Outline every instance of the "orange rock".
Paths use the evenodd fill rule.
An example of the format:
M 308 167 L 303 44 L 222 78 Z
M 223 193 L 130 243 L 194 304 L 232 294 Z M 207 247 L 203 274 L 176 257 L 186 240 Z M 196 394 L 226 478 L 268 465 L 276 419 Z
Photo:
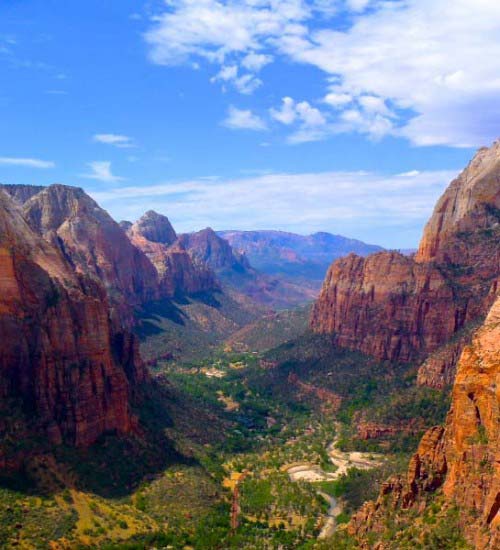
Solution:
M 478 549 L 496 549 L 500 546 L 500 297 L 498 296 L 483 325 L 475 334 L 471 344 L 466 346 L 460 357 L 453 389 L 451 408 L 444 427 L 434 427 L 427 431 L 409 465 L 406 478 L 393 478 L 383 485 L 377 501 L 366 503 L 353 517 L 348 527 L 349 533 L 363 541 L 369 532 L 383 534 L 386 517 L 395 512 L 403 516 L 407 508 L 416 507 L 423 512 L 430 495 L 441 489 L 448 505 L 458 504 L 461 514 L 461 521 L 465 537 Z

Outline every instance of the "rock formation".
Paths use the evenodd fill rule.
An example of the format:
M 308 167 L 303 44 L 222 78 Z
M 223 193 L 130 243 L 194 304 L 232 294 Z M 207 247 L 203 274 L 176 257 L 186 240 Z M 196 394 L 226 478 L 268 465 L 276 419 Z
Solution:
M 243 295 L 258 304 L 272 308 L 287 308 L 305 303 L 313 299 L 316 295 L 315 290 L 304 283 L 297 284 L 282 277 L 267 275 L 255 269 L 251 265 L 245 254 L 236 251 L 227 240 L 221 237 L 209 227 L 199 232 L 181 235 L 178 240 L 189 253 L 195 262 L 200 262 L 209 266 L 215 273 L 222 283 L 225 289 L 233 295 L 238 294 Z
M 157 275 L 152 264 L 142 252 L 133 246 L 119 225 L 91 198 L 82 189 L 57 184 L 46 187 L 26 200 L 23 205 L 23 214 L 33 230 L 43 236 L 46 241 L 57 247 L 78 273 L 84 274 L 103 284 L 107 291 L 111 305 L 118 307 L 118 317 L 126 318 L 131 316 L 131 310 L 134 306 L 159 297 L 159 289 Z M 16 186 L 10 186 L 6 191 L 17 193 Z
M 229 242 L 218 236 L 210 227 L 198 232 L 188 234 L 184 234 L 179 237 L 179 242 L 190 254 L 194 258 L 201 262 L 205 263 L 216 272 L 224 274 L 234 271 L 242 273 L 250 269 L 250 264 L 244 255 L 237 252 L 233 249 Z
M 174 243 L 177 239 L 177 235 L 175 231 L 167 217 L 150 210 L 145 213 L 135 224 L 131 224 L 128 229 L 130 232 L 131 236 L 137 235 L 151 242 L 164 244 L 168 246 Z
M 9 185 L 2 184 L 1 187 L 17 201 L 18 203 L 23 204 L 33 196 L 45 189 L 46 188 L 42 186 L 26 185 L 19 184 Z
M 147 256 L 154 266 L 158 274 L 161 294 L 171 297 L 177 293 L 196 293 L 219 288 L 213 273 L 204 262 L 192 257 L 177 238 L 176 234 L 167 217 L 150 210 L 130 227 L 127 233 L 133 245 Z
M 333 334 L 338 345 L 364 352 L 383 360 L 406 361 L 427 355 L 439 348 L 470 323 L 485 315 L 496 292 L 500 265 L 500 141 L 488 149 L 481 149 L 468 166 L 450 185 L 439 201 L 425 230 L 419 250 L 413 258 L 394 252 L 382 252 L 363 258 L 353 255 L 338 260 L 332 264 L 311 317 L 311 327 L 316 332 Z M 431 384 L 436 386 L 453 379 L 454 363 L 453 358 L 442 364 L 442 379 Z M 459 354 L 456 349 L 454 355 L 455 360 Z
M 367 537 L 371 537 L 370 548 L 394 548 L 390 544 L 383 542 L 389 515 L 393 525 L 399 525 L 402 532 L 410 526 L 405 519 L 408 510 L 419 508 L 421 517 L 436 495 L 441 495 L 444 500 L 444 509 L 458 505 L 460 523 L 467 539 L 478 549 L 497 549 L 500 545 L 500 296 L 498 296 L 483 325 L 475 334 L 470 345 L 466 346 L 461 355 L 453 388 L 451 408 L 444 427 L 432 427 L 423 437 L 417 451 L 410 462 L 406 478 L 393 478 L 384 484 L 377 502 L 367 502 L 353 517 L 348 527 L 349 532 L 367 547 Z M 421 523 L 410 527 L 425 531 L 426 525 Z M 373 545 L 373 538 L 379 538 L 378 546 Z
M 74 267 L 62 253 L 65 247 L 55 246 L 37 234 L 27 222 L 19 205 L 0 188 L 0 395 L 4 404 L 11 399 L 19 400 L 26 415 L 52 442 L 58 443 L 62 441 L 79 446 L 89 445 L 106 431 L 129 432 L 134 428 L 135 421 L 130 409 L 129 400 L 134 386 L 146 378 L 145 370 L 138 356 L 134 338 L 112 323 L 106 292 L 103 286 Z M 29 208 L 28 213 L 40 212 L 41 216 L 32 220 L 43 226 L 54 214 L 51 206 L 41 210 Z M 70 224 L 62 232 L 63 236 L 73 231 Z M 2 434 L 1 442 L 6 443 L 8 434 Z

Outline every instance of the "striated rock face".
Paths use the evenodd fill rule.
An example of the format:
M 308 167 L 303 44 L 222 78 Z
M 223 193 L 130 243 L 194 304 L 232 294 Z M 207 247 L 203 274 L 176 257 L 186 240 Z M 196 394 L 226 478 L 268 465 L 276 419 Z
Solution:
M 2 184 L 1 188 L 14 198 L 18 203 L 23 204 L 33 196 L 45 189 L 45 186 L 19 185 L 6 185 Z
M 206 264 L 216 272 L 232 270 L 239 272 L 243 272 L 250 269 L 250 264 L 244 255 L 234 251 L 229 242 L 218 236 L 210 227 L 196 233 L 184 234 L 179 237 L 179 242 L 190 254 L 195 259 Z
M 135 224 L 131 224 L 129 229 L 132 236 L 136 234 L 151 242 L 169 245 L 173 244 L 177 239 L 177 235 L 170 222 L 167 217 L 159 214 L 154 211 L 150 210 L 143 215 Z
M 159 278 L 160 290 L 163 295 L 172 296 L 177 293 L 194 293 L 212 290 L 218 288 L 214 274 L 203 261 L 194 260 L 179 240 L 169 221 L 165 216 L 149 211 L 128 229 L 127 233 L 133 245 L 147 256 L 156 269 Z
M 481 148 L 463 172 L 452 182 L 438 202 L 431 218 L 425 228 L 423 237 L 416 255 L 416 261 L 421 262 L 446 259 L 450 247 L 449 242 L 450 238 L 460 231 L 468 231 L 482 229 L 487 230 L 499 221 L 498 216 L 500 208 L 500 141 L 496 141 L 491 148 Z
M 483 325 L 474 335 L 472 343 L 464 348 L 459 361 L 453 389 L 451 408 L 444 428 L 438 427 L 432 428 L 424 435 L 417 451 L 410 462 L 407 478 L 393 478 L 383 485 L 378 501 L 368 503 L 354 516 L 348 527 L 350 534 L 363 541 L 370 532 L 383 535 L 388 515 L 396 511 L 400 519 L 404 518 L 406 509 L 416 506 L 423 511 L 434 493 L 442 493 L 446 505 L 458 505 L 461 514 L 460 519 L 466 537 L 478 549 L 497 549 L 500 544 L 500 296 L 498 296 Z
M 118 306 L 120 316 L 125 317 L 130 307 L 158 297 L 159 292 L 157 275 L 152 264 L 142 252 L 134 247 L 118 224 L 81 189 L 62 185 L 52 185 L 33 195 L 23 205 L 23 214 L 33 230 L 43 236 L 46 241 L 57 247 L 78 273 L 91 277 L 96 281 L 105 285 L 111 305 Z
M 432 267 L 418 264 L 408 257 L 395 252 L 381 252 L 365 258 L 351 255 L 334 262 L 327 275 L 321 295 L 313 309 L 311 323 L 315 331 L 336 334 L 336 343 L 340 346 L 358 350 L 381 359 L 398 360 L 410 360 L 416 350 L 435 348 L 463 325 L 464 313 L 443 317 L 443 313 L 453 304 L 453 291 L 439 270 Z
M 54 246 L 35 233 L 23 216 L 21 208 L 0 188 L 0 397 L 4 400 L 14 398 L 19 400 L 30 418 L 36 418 L 37 428 L 41 428 L 54 443 L 65 441 L 70 444 L 85 446 L 90 444 L 106 431 L 130 432 L 134 428 L 135 420 L 130 410 L 129 401 L 133 385 L 145 379 L 146 373 L 137 353 L 135 341 L 129 334 L 116 329 L 110 318 L 106 292 L 100 284 L 76 271 L 63 255 L 60 248 Z
M 500 544 L 500 454 L 500 297 L 498 297 L 489 313 L 483 326 L 474 336 L 472 344 L 464 349 L 459 362 L 453 392 L 451 409 L 447 421 L 444 437 L 448 473 L 443 487 L 444 493 L 448 499 L 452 499 L 465 509 L 475 511 L 478 515 L 475 536 L 476 543 L 480 546 L 490 544 L 492 548 L 498 548 Z M 487 530 L 487 534 L 483 537 L 483 528 Z
M 446 343 L 430 354 L 424 362 L 419 366 L 417 377 L 417 384 L 437 389 L 443 389 L 448 386 L 452 385 L 455 378 L 456 369 L 456 365 L 463 349 L 471 341 L 473 330 L 478 327 L 476 323 L 470 323 L 466 328 L 459 333 L 450 341 Z
M 334 334 L 338 345 L 363 352 L 382 359 L 407 361 L 434 351 L 469 324 L 485 315 L 495 296 L 500 267 L 500 144 L 496 142 L 491 149 L 482 149 L 462 174 L 452 182 L 441 198 L 426 228 L 419 250 L 414 258 L 391 252 L 383 252 L 363 258 L 353 255 L 338 260 L 330 267 L 319 298 L 312 311 L 311 326 L 314 331 Z M 420 381 L 430 380 L 430 385 L 437 387 L 445 384 L 453 377 L 454 362 L 461 351 L 462 341 L 440 366 L 424 367 L 427 373 L 441 369 L 443 376 L 439 381 L 435 375 L 421 375 Z

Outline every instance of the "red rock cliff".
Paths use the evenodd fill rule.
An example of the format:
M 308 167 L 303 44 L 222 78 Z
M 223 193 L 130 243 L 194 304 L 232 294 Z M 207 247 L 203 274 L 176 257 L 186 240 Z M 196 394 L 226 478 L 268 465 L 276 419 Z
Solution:
M 145 255 L 131 244 L 121 227 L 81 189 L 62 185 L 52 185 L 35 194 L 23 204 L 23 214 L 32 228 L 60 250 L 71 263 L 77 272 L 84 274 L 103 284 L 107 291 L 110 303 L 121 308 L 120 314 L 124 315 L 127 308 L 159 297 L 158 281 L 154 267 Z
M 171 296 L 177 293 L 193 293 L 216 289 L 218 285 L 212 272 L 205 263 L 192 257 L 177 238 L 176 234 L 167 217 L 150 210 L 128 229 L 127 233 L 133 245 L 147 256 L 157 270 L 161 293 Z
M 426 228 L 418 253 L 413 259 L 394 252 L 382 252 L 363 258 L 353 255 L 338 260 L 332 264 L 311 317 L 311 328 L 317 332 L 334 334 L 338 345 L 362 351 L 380 359 L 409 360 L 436 350 L 470 322 L 482 317 L 493 301 L 500 269 L 500 143 L 495 143 L 492 148 L 480 150 L 468 167 L 450 185 L 441 198 Z M 448 369 L 453 369 L 454 361 L 452 357 L 441 363 L 444 378 L 453 379 Z M 443 381 L 435 380 L 434 385 L 439 386 Z M 433 378 L 431 372 L 422 379 Z
M 368 502 L 353 517 L 348 528 L 349 532 L 366 546 L 368 538 L 373 549 L 373 538 L 381 538 L 376 548 L 393 548 L 383 540 L 388 517 L 392 517 L 392 523 L 408 529 L 409 524 L 404 522 L 406 511 L 415 507 L 423 514 L 433 495 L 440 494 L 444 499 L 445 506 L 457 505 L 460 511 L 459 523 L 466 538 L 478 549 L 496 549 L 500 547 L 500 295 L 492 307 L 483 325 L 475 334 L 470 345 L 466 346 L 461 355 L 453 388 L 452 403 L 444 428 L 438 427 L 432 428 L 424 435 L 416 453 L 411 460 L 406 478 L 394 478 L 385 483 L 377 502 Z M 428 525 L 418 524 L 410 526 L 425 531 Z
M 126 433 L 133 429 L 134 419 L 130 410 L 129 399 L 134 384 L 144 379 L 145 372 L 139 359 L 133 337 L 112 327 L 106 293 L 101 285 L 82 274 L 76 272 L 57 248 L 36 234 L 23 217 L 20 207 L 0 188 L 0 395 L 2 399 L 13 397 L 21 400 L 24 410 L 54 442 L 64 441 L 79 446 L 89 445 L 104 432 L 110 430 Z

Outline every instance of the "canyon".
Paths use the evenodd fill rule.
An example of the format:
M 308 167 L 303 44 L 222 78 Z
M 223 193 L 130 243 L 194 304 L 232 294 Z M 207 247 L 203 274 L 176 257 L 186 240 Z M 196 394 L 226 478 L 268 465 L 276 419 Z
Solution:
M 450 185 L 439 200 L 425 229 L 418 251 L 410 257 L 393 251 L 375 253 L 365 258 L 351 254 L 334 262 L 329 270 L 319 297 L 312 310 L 310 326 L 315 332 L 333 335 L 336 345 L 363 352 L 381 360 L 400 361 L 428 360 L 423 363 L 419 381 L 437 388 L 453 381 L 455 364 L 471 326 L 485 316 L 497 293 L 500 270 L 500 189 L 498 183 L 500 168 L 500 142 L 496 142 L 492 147 L 480 149 L 468 166 Z M 450 347 L 450 340 L 456 337 L 460 342 Z

